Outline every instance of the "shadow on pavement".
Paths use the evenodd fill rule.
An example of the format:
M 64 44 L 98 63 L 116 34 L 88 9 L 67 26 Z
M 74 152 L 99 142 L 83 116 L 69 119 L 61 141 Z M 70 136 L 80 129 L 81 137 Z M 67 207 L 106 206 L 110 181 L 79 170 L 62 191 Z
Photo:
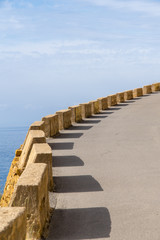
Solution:
M 72 142 L 62 142 L 58 143 L 48 143 L 52 150 L 68 150 L 66 149 L 70 150 L 68 149 L 73 149 L 74 143 Z
M 103 190 L 100 184 L 90 175 L 82 175 L 78 176 L 63 176 L 53 177 L 53 180 L 55 184 L 55 191 L 59 193 L 63 193 L 80 192 L 88 192 L 103 191 Z
M 52 166 L 55 167 L 65 167 L 80 166 L 84 166 L 84 163 L 79 157 L 75 156 L 53 156 Z
M 82 133 L 59 133 L 61 134 L 55 137 L 57 139 L 72 138 L 79 138 L 84 134 Z M 70 128 L 69 129 L 70 131 Z
M 110 237 L 111 227 L 111 220 L 109 212 L 107 208 L 102 207 L 99 207 L 95 208 L 91 208 L 69 209 L 59 209 L 54 211 L 54 214 L 51 221 L 50 228 L 50 232 L 48 237 L 47 240 L 57 239 L 66 240 L 87 239 L 91 239 L 108 238 Z
M 88 130 L 92 128 L 94 126 L 87 126 L 83 125 L 85 126 L 79 125 L 75 125 L 73 126 L 72 126 L 68 129 L 71 130 Z

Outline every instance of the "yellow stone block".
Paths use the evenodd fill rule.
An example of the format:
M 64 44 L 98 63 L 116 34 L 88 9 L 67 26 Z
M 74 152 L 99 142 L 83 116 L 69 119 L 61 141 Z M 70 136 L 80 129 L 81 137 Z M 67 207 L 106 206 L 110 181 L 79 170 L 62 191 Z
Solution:
M 133 98 L 139 97 L 143 95 L 143 89 L 141 88 L 137 88 L 133 90 Z
M 160 83 L 156 83 L 152 84 L 152 92 L 159 91 L 160 91 Z
M 152 85 L 147 85 L 143 87 L 143 95 L 152 93 Z
M 124 100 L 127 101 L 125 100 L 129 100 L 133 99 L 133 90 L 127 90 L 129 91 L 125 91 L 124 94 Z
M 124 102 L 125 101 L 124 98 L 124 92 L 119 92 L 121 93 L 117 93 L 116 96 L 117 100 L 117 104 L 120 103 Z

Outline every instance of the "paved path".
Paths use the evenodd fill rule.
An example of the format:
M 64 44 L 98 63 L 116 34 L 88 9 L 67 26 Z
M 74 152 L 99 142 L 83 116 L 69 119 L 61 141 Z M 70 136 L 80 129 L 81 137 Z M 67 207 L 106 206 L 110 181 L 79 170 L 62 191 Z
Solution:
M 84 239 L 136 240 L 160 240 L 160 93 L 156 93 L 151 95 L 129 101 L 119 105 L 83 121 L 82 123 L 76 124 L 68 130 L 62 131 L 60 137 L 49 139 L 48 141 L 53 150 L 53 174 L 56 185 L 56 193 L 51 193 L 51 206 L 57 205 L 50 226 L 50 230 L 48 240 L 61 239 L 69 240 Z

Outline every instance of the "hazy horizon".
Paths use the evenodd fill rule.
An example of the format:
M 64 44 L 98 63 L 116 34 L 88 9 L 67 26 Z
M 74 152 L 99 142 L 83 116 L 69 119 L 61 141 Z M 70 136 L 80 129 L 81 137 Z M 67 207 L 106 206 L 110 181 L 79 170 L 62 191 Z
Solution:
M 159 42 L 160 30 L 160 1 L 156 0 L 84 0 L 41 0 L 37 1 L 33 0 L 9 0 L 5 1 L 1 0 L 0 5 L 0 84 L 0 127 L 6 127 L 29 126 L 32 122 L 40 120 L 43 116 L 54 113 L 58 110 L 67 108 L 69 106 L 93 100 L 110 94 L 143 86 L 150 83 L 159 82 L 160 70 L 160 46 Z

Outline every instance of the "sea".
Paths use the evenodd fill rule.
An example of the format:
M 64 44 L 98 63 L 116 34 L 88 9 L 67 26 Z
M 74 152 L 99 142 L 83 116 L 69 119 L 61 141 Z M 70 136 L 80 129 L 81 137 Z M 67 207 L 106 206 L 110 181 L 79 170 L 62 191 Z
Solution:
M 6 180 L 11 164 L 12 161 L 15 155 L 15 150 L 19 148 L 21 144 L 23 144 L 26 135 L 28 130 L 28 127 L 8 127 L 4 128 L 0 128 L 0 193 L 3 193 L 4 188 Z

